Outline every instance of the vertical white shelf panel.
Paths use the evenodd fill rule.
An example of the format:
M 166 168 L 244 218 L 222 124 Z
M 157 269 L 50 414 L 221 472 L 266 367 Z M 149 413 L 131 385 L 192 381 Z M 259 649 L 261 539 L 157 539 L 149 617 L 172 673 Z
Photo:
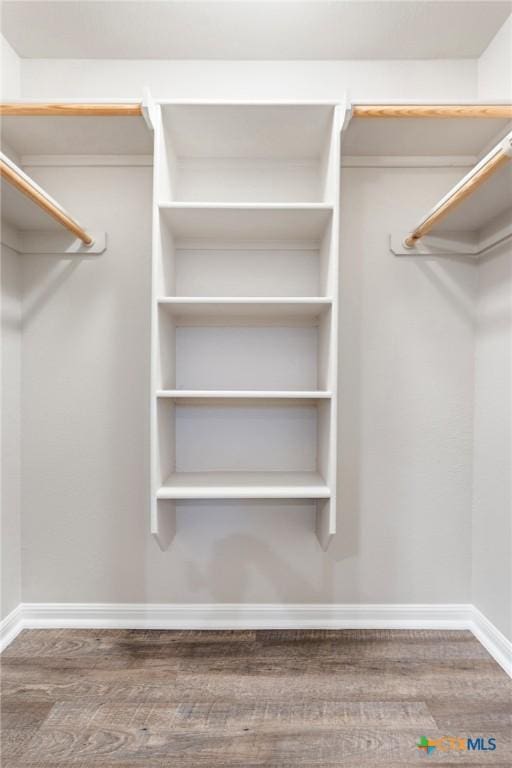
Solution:
M 161 102 L 155 111 L 155 163 L 153 217 L 151 380 L 151 530 L 163 550 L 168 547 L 176 531 L 176 502 L 201 499 L 308 499 L 316 503 L 316 532 L 321 545 L 326 550 L 336 530 L 338 277 L 340 134 L 346 106 L 331 104 L 184 104 Z

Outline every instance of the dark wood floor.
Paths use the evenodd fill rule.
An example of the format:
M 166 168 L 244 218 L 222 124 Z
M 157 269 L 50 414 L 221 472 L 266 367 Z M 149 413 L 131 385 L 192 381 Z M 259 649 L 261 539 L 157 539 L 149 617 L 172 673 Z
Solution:
M 418 631 L 341 631 L 184 632 L 25 630 L 2 655 L 2 768 L 46 768 L 50 766 L 148 768 L 213 768 L 266 766 L 289 768 L 328 766 L 364 766 L 461 765 L 510 767 L 512 763 L 512 683 L 470 633 Z M 450 752 L 425 755 L 415 747 L 419 737 L 436 738 L 447 736 L 495 737 L 498 748 L 493 752 Z

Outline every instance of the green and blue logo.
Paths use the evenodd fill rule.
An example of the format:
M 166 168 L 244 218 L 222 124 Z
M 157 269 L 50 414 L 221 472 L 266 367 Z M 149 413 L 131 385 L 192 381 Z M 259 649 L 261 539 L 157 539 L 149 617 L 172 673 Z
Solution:
M 457 751 L 495 751 L 497 747 L 495 737 L 478 737 L 474 738 L 468 737 L 456 737 L 446 736 L 436 739 L 431 739 L 424 736 L 421 736 L 416 746 L 421 753 L 429 755 L 439 750 L 440 752 Z

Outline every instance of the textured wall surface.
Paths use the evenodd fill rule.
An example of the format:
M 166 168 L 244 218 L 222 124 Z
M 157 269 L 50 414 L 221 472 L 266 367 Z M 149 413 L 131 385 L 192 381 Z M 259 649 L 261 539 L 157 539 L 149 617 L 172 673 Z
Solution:
M 21 319 L 21 263 L 18 255 L 2 245 L 0 270 L 1 282 L 1 431 L 1 573 L 0 619 L 17 606 L 21 599 L 21 547 L 20 490 L 21 454 L 20 431 Z M 1 62 L 1 99 L 12 99 L 18 97 L 20 92 L 20 59 L 0 34 Z
M 154 96 L 163 99 L 306 99 L 341 99 L 347 90 L 351 99 L 421 99 L 470 100 L 476 96 L 477 78 L 477 60 L 399 61 L 252 62 L 248 61 L 150 61 L 25 59 L 22 63 L 22 93 L 27 98 L 56 98 L 125 97 L 140 98 L 145 87 L 149 87 Z
M 511 440 L 512 418 L 512 250 L 508 244 L 501 247 L 479 265 L 475 379 L 474 472 L 473 526 L 473 559 L 472 590 L 474 603 L 503 633 L 512 639 L 512 463 Z
M 1 446 L 1 583 L 1 619 L 15 608 L 21 600 L 21 452 L 20 427 L 21 405 L 20 401 L 21 385 L 21 264 L 18 254 L 2 245 L 0 270 L 1 280 Z

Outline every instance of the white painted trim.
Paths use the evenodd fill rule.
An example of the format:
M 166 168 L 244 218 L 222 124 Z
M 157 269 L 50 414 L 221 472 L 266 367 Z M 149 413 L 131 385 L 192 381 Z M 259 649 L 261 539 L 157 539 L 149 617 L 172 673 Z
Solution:
M 386 155 L 342 155 L 341 162 L 342 167 L 398 168 L 405 167 L 419 168 L 424 167 L 471 167 L 477 162 L 478 158 L 472 155 L 436 156 Z
M 246 629 L 395 629 L 470 630 L 481 644 L 508 675 L 512 677 L 512 643 L 476 608 L 470 604 L 196 604 L 22 603 L 0 623 L 0 650 L 4 650 L 24 628 L 143 629 L 203 629 L 207 630 Z
M 32 154 L 21 155 L 21 166 L 26 167 L 82 167 L 89 166 L 93 167 L 118 166 L 153 166 L 153 156 L 150 154 L 129 154 L 125 155 L 109 154 L 88 155 L 72 154 L 70 155 Z
M 508 675 L 512 678 L 512 641 L 508 640 L 498 628 L 477 608 L 473 605 L 472 614 L 472 620 L 470 628 L 476 638 Z
M 23 604 L 19 604 L 16 608 L 11 611 L 5 618 L 0 621 L 0 652 L 2 652 L 18 635 L 25 627 L 23 615 Z
M 471 620 L 472 606 L 468 604 L 425 605 L 403 604 L 390 605 L 324 604 L 118 604 L 27 603 L 23 605 L 23 615 L 27 625 L 33 628 L 80 627 L 96 628 L 189 629 L 353 629 L 357 628 L 378 629 L 468 629 Z
M 153 154 L 99 154 L 95 155 L 65 154 L 54 155 L 50 154 L 26 154 L 21 156 L 19 164 L 25 168 L 40 167 L 128 167 L 153 166 Z M 423 156 L 381 155 L 370 156 L 364 155 L 346 155 L 341 158 L 341 167 L 374 167 L 378 168 L 423 167 L 472 167 L 478 161 L 478 157 L 473 155 L 437 156 Z M 286 163 L 295 167 L 313 165 L 313 163 Z M 188 165 L 198 164 L 205 161 L 196 161 L 190 160 Z M 223 160 L 223 165 L 230 164 Z M 237 168 L 242 165 L 238 161 Z

